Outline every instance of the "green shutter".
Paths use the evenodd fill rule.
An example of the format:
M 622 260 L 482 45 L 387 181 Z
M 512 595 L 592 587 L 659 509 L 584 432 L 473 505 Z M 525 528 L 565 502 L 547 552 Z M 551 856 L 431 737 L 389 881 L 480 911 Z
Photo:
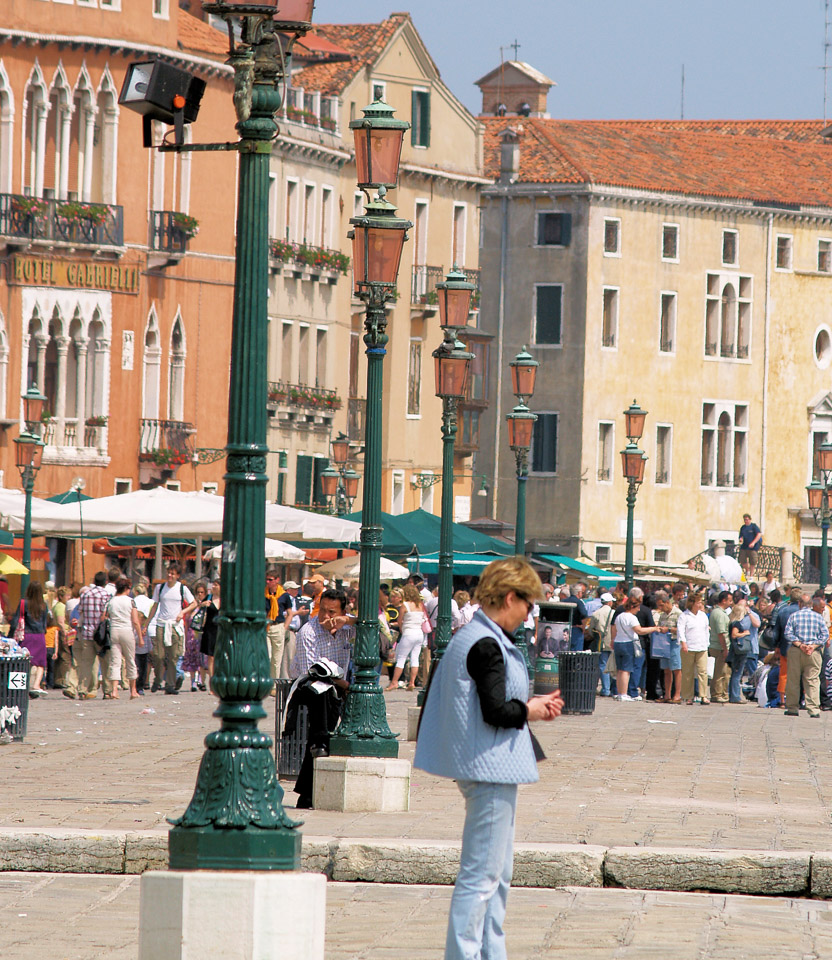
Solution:
M 430 92 L 413 90 L 411 97 L 411 141 L 414 146 L 430 147 Z
M 423 125 L 422 138 L 422 145 L 426 147 L 430 147 L 431 118 L 430 120 L 430 92 L 422 92 L 423 107 L 422 120 Z
M 321 473 L 329 466 L 329 459 L 317 456 L 314 460 L 313 502 L 317 505 L 326 505 L 326 499 L 323 494 L 321 480 Z
M 296 462 L 296 480 L 295 503 L 305 505 L 311 504 L 314 457 L 298 454 Z
M 278 453 L 278 466 L 277 499 L 277 503 L 281 505 L 285 505 L 285 492 L 286 470 L 288 466 L 288 454 L 285 450 Z

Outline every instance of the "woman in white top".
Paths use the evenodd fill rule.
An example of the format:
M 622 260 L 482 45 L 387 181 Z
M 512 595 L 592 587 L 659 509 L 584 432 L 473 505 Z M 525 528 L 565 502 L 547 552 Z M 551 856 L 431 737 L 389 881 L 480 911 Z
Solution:
M 116 594 L 106 605 L 101 618 L 110 620 L 110 633 L 111 649 L 108 679 L 113 682 L 112 694 L 105 695 L 105 699 L 118 699 L 123 659 L 125 666 L 125 674 L 129 687 L 131 700 L 139 696 L 136 687 L 138 673 L 135 658 L 136 640 L 141 638 L 141 622 L 134 602 L 128 593 L 132 581 L 121 577 L 116 583 Z
M 403 588 L 404 600 L 400 608 L 399 626 L 401 630 L 401 635 L 396 648 L 396 666 L 386 691 L 396 690 L 407 660 L 410 659 L 410 676 L 407 690 L 415 690 L 415 681 L 418 670 L 420 652 L 426 638 L 422 624 L 426 617 L 423 600 L 415 585 L 409 584 Z
M 694 704 L 694 677 L 698 680 L 700 702 L 705 705 L 709 704 L 708 690 L 707 664 L 709 641 L 709 622 L 704 610 L 704 604 L 701 594 L 692 594 L 688 599 L 686 610 L 682 613 L 677 623 L 677 636 L 681 646 L 682 670 L 682 697 L 688 705 Z
M 642 627 L 636 615 L 641 606 L 641 597 L 627 599 L 623 610 L 616 618 L 611 627 L 611 634 L 617 670 L 617 700 L 630 701 L 641 697 L 630 697 L 627 693 L 630 675 L 641 663 L 641 657 L 636 658 L 636 643 L 640 646 L 639 637 L 655 632 L 656 627 Z

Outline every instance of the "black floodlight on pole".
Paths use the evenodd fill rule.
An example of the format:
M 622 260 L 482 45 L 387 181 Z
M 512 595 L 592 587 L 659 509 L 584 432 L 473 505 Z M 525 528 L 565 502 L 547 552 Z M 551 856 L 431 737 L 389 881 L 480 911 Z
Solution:
M 156 120 L 175 126 L 175 143 L 180 146 L 183 141 L 184 124 L 194 122 L 198 115 L 200 104 L 205 88 L 205 81 L 189 72 L 160 60 L 134 62 L 128 69 L 119 98 L 119 103 L 143 115 L 143 144 L 146 149 L 152 147 L 151 121 Z

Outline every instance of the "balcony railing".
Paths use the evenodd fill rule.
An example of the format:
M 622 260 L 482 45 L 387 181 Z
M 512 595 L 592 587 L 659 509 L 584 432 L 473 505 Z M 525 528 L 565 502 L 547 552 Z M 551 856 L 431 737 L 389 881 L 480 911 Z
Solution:
M 187 250 L 188 240 L 194 235 L 176 221 L 184 215 L 174 211 L 151 211 L 150 234 L 150 240 L 149 245 L 152 250 L 175 255 L 184 255 Z
M 602 335 L 602 346 L 607 347 L 615 347 L 616 343 L 616 337 L 614 333 L 606 333 Z
M 123 207 L 116 205 L 37 198 L 11 194 L 0 194 L 0 236 L 22 240 L 62 242 L 75 245 L 98 246 L 123 246 Z
M 350 257 L 338 251 L 322 247 L 318 247 L 305 243 L 293 243 L 285 240 L 271 239 L 270 244 L 270 259 L 283 263 L 298 265 L 298 269 L 308 268 L 319 273 L 324 271 L 346 275 L 350 265 Z
M 315 386 L 278 381 L 268 383 L 268 401 L 273 404 L 295 406 L 333 412 L 341 408 L 342 402 L 335 390 L 326 389 Z
M 735 356 L 735 349 L 733 343 L 723 342 L 720 348 L 720 355 L 723 357 L 731 357 Z
M 57 418 L 53 417 L 43 421 L 43 439 L 45 446 L 100 448 L 104 445 L 104 432 L 107 426 L 107 417 L 97 417 L 91 418 L 79 427 L 79 422 L 77 418 L 66 418 L 61 425 Z M 79 444 L 79 435 L 83 442 Z
M 742 344 L 737 346 L 736 354 L 737 358 L 746 359 L 749 355 L 749 346 L 746 344 Z
M 718 474 L 717 479 L 717 485 L 720 487 L 728 487 L 732 486 L 731 478 L 729 474 Z
M 717 353 L 717 343 L 706 342 L 705 347 L 705 352 L 707 356 L 715 356 Z
M 194 424 L 180 421 L 150 419 L 144 418 L 140 422 L 140 435 L 139 460 L 153 463 L 162 467 L 175 468 L 191 460 L 194 453 L 191 438 L 196 431 Z
M 702 472 L 700 480 L 700 485 L 709 487 L 713 485 L 713 472 Z
M 366 399 L 362 398 L 349 398 L 347 405 L 347 435 L 350 441 L 355 442 L 361 442 L 364 438 L 364 432 L 366 409 Z
M 673 340 L 662 340 L 660 343 L 660 352 L 667 353 L 672 353 L 673 349 Z
M 733 486 L 736 488 L 741 488 L 745 487 L 746 483 L 746 478 L 744 474 L 735 474 L 733 478 Z
M 597 471 L 597 477 L 598 481 L 602 482 L 606 482 L 610 480 L 611 476 L 611 468 L 599 468 Z
M 461 272 L 465 274 L 467 280 L 475 285 L 475 289 L 473 292 L 470 305 L 472 310 L 479 309 L 480 303 L 480 277 L 481 271 L 478 269 L 473 269 L 463 268 Z
M 657 471 L 655 477 L 655 484 L 667 484 L 669 480 L 669 473 L 666 471 Z
M 437 304 L 438 298 L 436 290 L 436 284 L 444 279 L 444 274 L 441 266 L 413 265 L 411 304 L 426 305 Z

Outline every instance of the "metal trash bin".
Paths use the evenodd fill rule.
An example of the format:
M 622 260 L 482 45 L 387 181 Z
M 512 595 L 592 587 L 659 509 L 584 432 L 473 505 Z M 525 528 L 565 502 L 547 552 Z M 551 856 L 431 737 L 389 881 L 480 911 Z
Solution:
M 563 714 L 592 714 L 594 710 L 597 686 L 599 676 L 600 654 L 586 651 L 572 651 L 559 654 L 559 684 L 564 704 Z
M 289 679 L 276 679 L 275 714 L 275 760 L 279 779 L 290 779 L 298 776 L 306 749 L 308 734 L 307 709 L 304 705 L 299 708 L 297 722 L 294 733 L 287 737 L 282 737 L 282 727 L 285 708 L 293 681 Z
M 13 741 L 23 741 L 27 731 L 27 717 L 29 701 L 29 680 L 31 664 L 30 657 L 0 657 L 0 737 L 7 731 Z
M 550 694 L 559 688 L 559 666 L 558 657 L 538 657 L 535 662 L 533 695 L 543 695 Z

